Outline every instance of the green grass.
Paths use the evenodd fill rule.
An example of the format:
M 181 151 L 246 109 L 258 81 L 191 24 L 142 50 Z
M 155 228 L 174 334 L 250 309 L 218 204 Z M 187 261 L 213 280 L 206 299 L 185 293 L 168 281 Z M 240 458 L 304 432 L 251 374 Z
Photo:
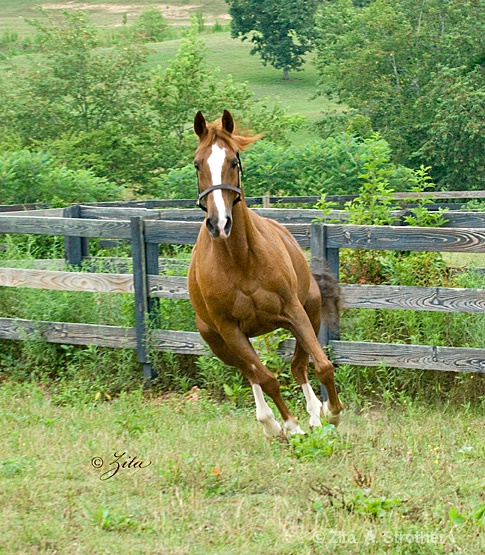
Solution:
M 283 106 L 293 113 L 297 113 L 312 118 L 319 116 L 320 112 L 328 105 L 327 101 L 321 98 L 311 100 L 316 90 L 317 72 L 310 60 L 305 64 L 303 71 L 290 73 L 290 80 L 285 82 L 282 78 L 282 72 L 269 66 L 263 66 L 259 56 L 250 54 L 251 46 L 249 42 L 231 38 L 229 32 L 203 35 L 208 48 L 207 63 L 212 66 L 220 68 L 223 79 L 229 74 L 233 76 L 235 80 L 249 83 L 250 88 L 258 98 L 279 98 Z M 150 65 L 166 68 L 178 49 L 180 40 L 173 40 L 154 45 L 155 53 L 151 56 Z
M 210 66 L 220 69 L 220 78 L 225 79 L 228 75 L 232 75 L 235 81 L 248 83 L 250 89 L 254 94 L 256 98 L 276 100 L 291 114 L 298 114 L 307 118 L 310 124 L 321 118 L 322 111 L 337 106 L 323 97 L 312 98 L 317 90 L 317 82 L 318 78 L 316 70 L 310 59 L 305 64 L 302 71 L 292 72 L 288 81 L 282 80 L 282 72 L 271 67 L 262 65 L 259 55 L 250 55 L 251 46 L 249 42 L 231 38 L 228 32 L 214 34 L 205 34 L 204 39 L 208 49 L 207 62 Z M 180 39 L 151 45 L 154 51 L 149 61 L 149 66 L 166 68 L 175 55 L 180 45 Z M 304 143 L 317 136 L 317 132 L 310 127 L 306 126 L 300 130 L 295 132 L 290 139 L 296 144 Z
M 270 555 L 414 553 L 425 554 L 457 553 L 478 554 L 484 553 L 483 477 L 479 469 L 484 456 L 485 434 L 482 413 L 477 410 L 421 406 L 359 412 L 347 410 L 337 437 L 329 450 L 323 434 L 312 434 L 297 446 L 265 440 L 252 408 L 237 410 L 229 404 L 216 404 L 200 394 L 190 401 L 180 396 L 149 398 L 135 392 L 111 402 L 58 406 L 36 386 L 4 385 L 0 390 L 0 553 L 125 554 L 181 554 Z M 119 461 L 144 461 L 145 468 L 121 468 L 115 476 L 103 481 L 99 476 L 113 468 L 114 453 L 125 453 Z M 91 461 L 95 456 L 104 459 L 103 468 L 93 468 Z
M 456 267 L 468 267 L 485 268 L 485 254 L 477 253 L 443 253 L 443 257 L 449 266 Z

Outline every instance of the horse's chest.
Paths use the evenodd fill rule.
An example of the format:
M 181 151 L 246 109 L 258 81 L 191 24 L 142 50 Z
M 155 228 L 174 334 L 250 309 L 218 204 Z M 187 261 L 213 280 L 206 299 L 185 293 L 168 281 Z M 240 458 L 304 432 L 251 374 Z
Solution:
M 245 293 L 242 291 L 237 291 L 232 309 L 232 315 L 235 319 L 243 321 L 265 315 L 278 314 L 281 312 L 282 304 L 281 299 L 278 294 L 269 291 L 259 290 L 249 293 Z

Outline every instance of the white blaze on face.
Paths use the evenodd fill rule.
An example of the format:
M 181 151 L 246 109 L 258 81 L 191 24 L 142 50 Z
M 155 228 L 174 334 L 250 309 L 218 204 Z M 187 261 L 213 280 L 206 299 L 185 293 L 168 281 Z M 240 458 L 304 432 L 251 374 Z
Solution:
M 226 150 L 214 144 L 212 147 L 212 151 L 207 161 L 208 163 L 212 178 L 212 184 L 217 185 L 222 184 L 222 170 L 226 155 Z M 228 217 L 225 204 L 221 190 L 217 190 L 212 193 L 218 216 L 218 226 L 222 237 L 225 236 L 224 228 L 227 222 L 227 217 Z

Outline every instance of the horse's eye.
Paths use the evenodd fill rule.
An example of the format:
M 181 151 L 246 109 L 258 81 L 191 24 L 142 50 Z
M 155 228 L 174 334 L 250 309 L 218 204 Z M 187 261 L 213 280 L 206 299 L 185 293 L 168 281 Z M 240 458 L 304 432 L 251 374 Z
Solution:
M 200 165 L 198 161 L 194 161 L 194 166 L 196 170 L 199 170 L 200 169 Z
M 238 164 L 238 159 L 236 158 L 234 159 L 233 159 L 231 163 L 231 166 L 234 170 L 234 168 L 238 167 L 239 163 Z

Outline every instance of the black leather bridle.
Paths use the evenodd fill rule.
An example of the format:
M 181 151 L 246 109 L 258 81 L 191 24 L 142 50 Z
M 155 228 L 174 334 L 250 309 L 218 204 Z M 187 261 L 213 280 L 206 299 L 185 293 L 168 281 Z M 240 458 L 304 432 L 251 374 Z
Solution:
M 236 155 L 237 159 L 238 173 L 238 187 L 226 184 L 219 184 L 213 185 L 208 188 L 202 192 L 200 192 L 199 175 L 197 172 L 198 182 L 198 193 L 197 206 L 207 213 L 207 206 L 201 202 L 207 195 L 217 190 L 227 190 L 235 192 L 239 195 L 237 197 L 233 202 L 233 207 L 242 200 L 241 176 L 243 172 L 239 152 L 237 152 Z

